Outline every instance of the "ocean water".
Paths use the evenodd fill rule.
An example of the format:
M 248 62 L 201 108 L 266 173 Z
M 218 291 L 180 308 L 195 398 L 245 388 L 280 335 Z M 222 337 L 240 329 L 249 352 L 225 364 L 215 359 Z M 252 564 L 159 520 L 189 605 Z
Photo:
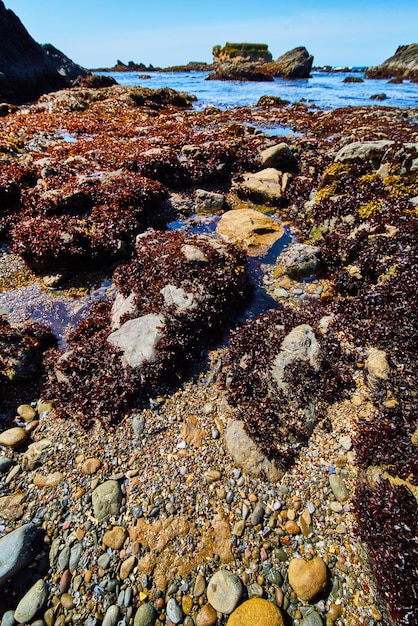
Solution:
M 140 74 L 136 72 L 101 73 L 113 77 L 120 85 L 139 85 L 152 88 L 168 87 L 195 95 L 198 99 L 194 106 L 198 109 L 213 106 L 224 108 L 255 105 L 262 95 L 273 95 L 294 102 L 303 101 L 323 109 L 332 109 L 345 106 L 389 106 L 405 108 L 418 107 L 418 85 L 406 81 L 401 84 L 391 84 L 385 80 L 377 80 L 365 79 L 363 83 L 343 83 L 344 79 L 348 76 L 364 77 L 364 73 L 358 71 L 329 73 L 314 70 L 312 78 L 287 80 L 278 78 L 271 82 L 206 81 L 207 72 L 147 72 L 149 79 L 139 78 Z M 383 93 L 388 97 L 384 100 L 373 100 L 371 96 Z

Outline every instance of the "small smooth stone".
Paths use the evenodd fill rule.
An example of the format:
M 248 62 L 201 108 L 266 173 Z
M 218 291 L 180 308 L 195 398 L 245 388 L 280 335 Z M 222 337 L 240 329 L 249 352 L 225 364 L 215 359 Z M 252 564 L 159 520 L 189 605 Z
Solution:
M 33 479 L 33 483 L 37 486 L 42 487 L 54 487 L 59 485 L 65 478 L 63 473 L 57 471 L 47 475 L 40 474 L 36 473 Z
M 120 572 L 120 576 L 121 580 L 123 580 L 128 577 L 131 573 L 135 566 L 137 561 L 136 557 L 133 555 L 129 557 L 121 564 Z
M 100 468 L 102 464 L 99 458 L 89 458 L 84 461 L 84 462 L 82 466 L 81 471 L 84 475 L 91 475 L 96 473 Z
M 143 603 L 138 609 L 135 615 L 134 622 L 134 626 L 154 626 L 156 621 L 157 617 L 156 611 L 152 605 L 148 603 Z
M 22 404 L 24 405 L 20 405 L 17 409 L 17 412 L 18 416 L 22 417 L 23 420 L 28 423 L 29 422 L 36 418 L 36 412 L 31 406 L 27 404 Z
M 13 465 L 13 460 L 5 456 L 0 456 L 0 474 L 8 472 L 9 470 Z
M 230 616 L 227 622 L 227 626 L 286 626 L 281 612 L 272 602 L 259 598 L 253 598 L 240 605 Z
M 268 581 L 275 585 L 281 586 L 283 583 L 283 577 L 280 571 L 276 568 L 271 568 L 268 572 L 267 577 Z
M 166 607 L 166 611 L 168 619 L 175 624 L 179 624 L 182 620 L 183 613 L 181 608 L 178 604 L 175 598 L 170 598 L 167 603 Z
M 218 570 L 211 578 L 208 584 L 207 591 L 207 596 L 209 603 L 213 606 L 215 610 L 224 614 L 228 614 L 232 613 L 240 601 L 244 590 L 242 582 L 238 576 L 227 570 Z
M 329 477 L 329 483 L 334 495 L 339 502 L 344 502 L 348 499 L 350 494 L 344 482 L 340 477 L 335 474 L 331 474 Z
M 261 523 L 263 519 L 265 514 L 265 510 L 263 506 L 259 503 L 255 508 L 252 514 L 251 518 L 251 522 L 253 526 L 256 526 Z
M 65 593 L 61 596 L 60 600 L 63 607 L 64 608 L 68 610 L 74 608 L 74 599 L 70 594 L 66 593 Z
M 67 591 L 70 585 L 71 581 L 71 573 L 69 569 L 65 570 L 61 577 L 59 586 L 59 590 L 61 594 L 62 594 Z
M 93 492 L 92 497 L 92 503 L 95 517 L 100 523 L 112 515 L 119 515 L 122 497 L 120 486 L 117 480 L 108 480 L 96 487 Z
M 98 557 L 97 562 L 98 567 L 103 569 L 106 570 L 109 565 L 111 558 L 109 554 L 107 553 L 103 553 Z
M 184 614 L 189 615 L 191 614 L 192 609 L 193 605 L 193 601 L 192 597 L 188 595 L 184 595 L 182 598 L 181 607 Z
M 343 511 L 343 506 L 340 502 L 336 501 L 331 501 L 329 507 L 333 512 L 340 513 Z
M 247 586 L 247 590 L 249 599 L 254 598 L 262 598 L 263 596 L 263 590 L 262 586 L 257 583 L 252 583 Z
M 21 447 L 28 440 L 28 436 L 24 429 L 20 427 L 14 427 L 0 433 L 0 446 L 8 447 L 15 450 Z
M 69 569 L 72 574 L 76 570 L 82 554 L 83 548 L 82 544 L 80 543 L 76 543 L 71 549 L 69 559 Z
M 323 626 L 323 622 L 321 617 L 316 611 L 312 610 L 305 616 L 301 624 L 301 626 Z
M 281 587 L 276 587 L 275 592 L 275 597 L 278 607 L 282 607 L 284 598 L 284 593 Z
M 22 624 L 31 621 L 32 619 L 44 605 L 46 603 L 48 596 L 48 587 L 44 580 L 41 579 L 36 582 L 23 597 L 20 601 L 16 609 L 14 617 L 17 622 Z
M 200 610 L 196 617 L 196 626 L 213 626 L 217 621 L 217 613 L 213 607 L 209 604 L 205 604 Z
M 206 588 L 206 584 L 205 577 L 200 572 L 196 577 L 195 583 L 193 591 L 193 596 L 196 598 L 200 597 L 204 592 Z
M 1 625 L 2 626 L 14 626 L 15 622 L 14 613 L 16 613 L 12 610 L 10 610 L 3 614 Z
M 115 550 L 120 550 L 122 547 L 128 535 L 128 531 L 124 527 L 120 526 L 115 526 L 110 530 L 105 533 L 103 537 L 103 543 L 108 547 Z
M 104 618 L 102 624 L 102 626 L 117 626 L 119 617 L 119 607 L 116 605 L 111 605 L 107 610 Z
M 145 426 L 145 417 L 140 414 L 135 414 L 133 417 L 131 422 L 132 428 L 134 435 L 138 436 L 142 434 L 144 432 Z
M 232 534 L 236 535 L 237 537 L 241 537 L 243 534 L 245 527 L 245 520 L 238 520 L 234 525 L 232 530 Z
M 308 561 L 299 558 L 295 558 L 290 561 L 288 572 L 289 583 L 299 598 L 304 601 L 310 601 L 322 591 L 326 587 L 328 574 L 326 566 L 323 560 L 319 556 L 313 559 Z
M 300 529 L 299 525 L 295 521 L 289 520 L 285 525 L 285 530 L 287 533 L 292 535 L 300 533 Z
M 206 484 L 210 484 L 219 480 L 220 480 L 221 476 L 221 475 L 220 471 L 216 470 L 209 470 L 204 473 Z
M 330 604 L 329 609 L 326 615 L 326 617 L 334 621 L 340 617 L 342 613 L 342 607 L 343 606 L 334 603 Z

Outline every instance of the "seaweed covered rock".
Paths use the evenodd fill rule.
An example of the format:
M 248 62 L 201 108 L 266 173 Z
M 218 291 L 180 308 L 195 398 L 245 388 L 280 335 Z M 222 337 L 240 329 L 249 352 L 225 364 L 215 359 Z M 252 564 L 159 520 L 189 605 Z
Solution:
M 117 258 L 132 248 L 135 235 L 159 220 L 166 192 L 161 184 L 128 171 L 119 170 L 111 172 L 100 172 L 94 175 L 72 175 L 67 178 L 67 184 L 62 184 L 62 174 L 51 175 L 40 184 L 23 192 L 22 200 L 24 219 L 18 220 L 10 232 L 14 249 L 33 269 L 47 269 L 83 263 L 87 260 L 99 260 Z
M 119 293 L 114 303 L 100 302 L 91 317 L 80 325 L 69 337 L 66 350 L 49 354 L 49 381 L 44 394 L 54 399 L 58 413 L 67 415 L 87 424 L 96 419 L 104 424 L 117 420 L 139 399 L 144 398 L 156 384 L 168 384 L 179 380 L 204 342 L 215 341 L 220 328 L 243 306 L 249 288 L 245 270 L 245 256 L 240 249 L 204 235 L 149 230 L 138 236 L 133 261 L 117 268 L 114 278 Z
M 226 391 L 228 400 L 235 418 L 243 422 L 247 433 L 257 444 L 260 450 L 270 461 L 274 460 L 279 469 L 285 470 L 292 464 L 300 449 L 308 440 L 316 423 L 324 417 L 327 406 L 341 396 L 352 383 L 348 358 L 341 346 L 331 324 L 322 324 L 318 316 L 307 311 L 298 313 L 277 309 L 261 315 L 235 331 L 223 361 L 223 368 L 220 380 Z

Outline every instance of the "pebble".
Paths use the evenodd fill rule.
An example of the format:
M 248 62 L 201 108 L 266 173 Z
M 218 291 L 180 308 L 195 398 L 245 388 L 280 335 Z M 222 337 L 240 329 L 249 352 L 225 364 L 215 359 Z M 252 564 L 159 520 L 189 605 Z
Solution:
M 331 474 L 329 477 L 329 483 L 333 493 L 336 498 L 339 502 L 344 502 L 348 499 L 350 494 L 345 484 L 345 483 L 341 477 L 335 474 Z
M 175 624 L 179 624 L 182 620 L 183 613 L 181 608 L 177 602 L 174 598 L 170 598 L 167 603 L 166 610 L 167 616 L 169 620 Z
M 258 504 L 255 508 L 251 516 L 251 522 L 253 526 L 256 526 L 261 523 L 264 517 L 265 513 L 265 508 L 260 504 Z
M 135 615 L 134 622 L 134 626 L 154 626 L 157 616 L 156 612 L 153 606 L 148 603 L 143 603 L 138 609 Z
M 206 588 L 206 584 L 205 577 L 200 572 L 196 577 L 193 593 L 194 597 L 198 598 L 204 594 Z
M 206 484 L 210 484 L 214 482 L 219 481 L 221 477 L 221 473 L 217 470 L 209 470 L 204 473 Z
M 198 613 L 196 617 L 196 626 L 213 626 L 217 621 L 217 613 L 213 607 L 209 604 L 205 604 Z
M 115 526 L 106 532 L 103 537 L 103 542 L 105 546 L 109 547 L 114 550 L 120 550 L 122 547 L 128 535 L 128 531 L 124 527 L 120 526 Z
M 230 614 L 236 607 L 242 598 L 244 589 L 240 579 L 236 574 L 224 569 L 216 572 L 211 578 L 208 584 L 207 591 L 207 597 L 209 602 L 214 608 L 217 611 L 224 614 Z
M 111 605 L 107 610 L 104 618 L 102 624 L 102 626 L 117 626 L 119 617 L 120 611 L 119 607 L 116 605 Z
M 256 625 L 265 626 L 286 626 L 281 611 L 272 602 L 259 598 L 254 598 L 248 600 L 239 606 L 230 616 L 227 622 L 227 626 L 252 626 Z
M 14 610 L 10 610 L 3 614 L 1 625 L 2 626 L 13 626 L 16 622 L 14 616 Z
M 32 619 L 44 605 L 46 603 L 48 596 L 48 587 L 44 580 L 42 579 L 36 582 L 26 593 L 20 601 L 16 608 L 14 617 L 17 622 L 23 624 L 31 621 Z
M 317 611 L 311 610 L 304 618 L 301 624 L 301 626 L 323 626 L 323 622 L 321 616 L 316 612 Z
M 13 460 L 5 456 L 0 456 L 0 474 L 8 472 L 9 470 L 13 465 Z
M 100 468 L 102 464 L 99 458 L 90 458 L 85 460 L 82 466 L 81 471 L 83 474 L 88 475 L 92 475 L 96 473 Z
M 94 513 L 94 515 L 99 522 L 105 521 L 109 517 L 113 515 L 117 516 L 119 513 L 122 497 L 119 483 L 115 480 L 109 480 L 95 487 L 92 496 L 92 502 Z
M 34 558 L 37 545 L 39 542 L 39 532 L 35 524 L 27 523 L 0 538 L 0 587 L 4 586 L 8 579 L 28 565 Z
M 289 583 L 299 598 L 304 601 L 310 601 L 322 591 L 326 587 L 327 581 L 327 569 L 323 560 L 319 557 L 315 557 L 314 559 L 306 561 L 304 559 L 296 558 L 292 559 L 289 564 L 288 573 Z
M 14 427 L 0 433 L 0 446 L 7 447 L 16 450 L 23 446 L 27 442 L 28 436 L 24 429 L 20 427 Z
M 17 409 L 17 413 L 26 423 L 30 422 L 36 418 L 37 414 L 33 407 L 27 404 L 22 404 L 24 405 L 20 405 Z

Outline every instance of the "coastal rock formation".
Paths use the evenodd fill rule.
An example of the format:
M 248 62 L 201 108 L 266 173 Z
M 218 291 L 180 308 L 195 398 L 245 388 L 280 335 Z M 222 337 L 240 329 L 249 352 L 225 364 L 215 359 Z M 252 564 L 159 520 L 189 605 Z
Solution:
M 255 63 L 260 64 L 272 61 L 272 56 L 266 44 L 248 43 L 231 43 L 227 42 L 224 47 L 217 45 L 213 47 L 213 59 L 215 64 L 234 63 L 232 64 L 249 63 Z
M 301 46 L 302 47 L 297 47 L 283 54 L 275 61 L 266 65 L 264 69 L 273 75 L 273 76 L 290 79 L 303 78 L 309 78 L 313 62 L 313 56 L 309 54 L 305 47 Z
M 239 43 L 228 43 L 223 47 L 218 45 L 213 47 L 213 56 L 215 73 L 208 75 L 207 80 L 224 80 L 247 81 L 265 82 L 272 81 L 273 77 L 263 70 L 261 66 L 273 60 L 266 44 Z
M 235 62 L 233 63 L 227 63 L 221 64 L 215 67 L 215 73 L 207 75 L 206 80 L 244 81 L 263 82 L 271 82 L 274 80 L 272 76 L 263 71 L 261 67 L 252 63 L 244 63 L 240 64 Z
M 383 79 L 392 78 L 401 79 L 409 79 L 413 82 L 418 82 L 418 43 L 413 43 L 408 45 L 402 45 L 397 48 L 396 53 L 378 66 L 368 68 L 365 74 L 365 78 Z
M 72 80 L 77 76 L 87 74 L 84 69 L 75 64 L 62 53 L 51 45 L 41 46 L 31 37 L 17 16 L 0 1 L 0 100 L 15 104 L 21 104 L 34 100 L 42 94 L 70 86 Z

